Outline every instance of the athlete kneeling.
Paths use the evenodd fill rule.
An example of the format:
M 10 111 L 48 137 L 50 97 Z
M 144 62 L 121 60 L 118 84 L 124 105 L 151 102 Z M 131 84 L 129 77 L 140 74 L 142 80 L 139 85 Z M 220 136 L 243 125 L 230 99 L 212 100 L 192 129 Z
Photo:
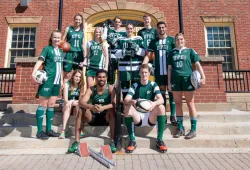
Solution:
M 165 114 L 165 108 L 163 105 L 164 101 L 162 96 L 158 85 L 154 82 L 148 80 L 150 73 L 150 67 L 146 64 L 142 64 L 140 67 L 140 82 L 133 84 L 129 90 L 128 94 L 126 96 L 124 101 L 125 107 L 124 114 L 125 118 L 125 123 L 127 127 L 128 133 L 130 138 L 130 142 L 127 148 L 127 152 L 130 153 L 134 151 L 136 146 L 133 123 L 136 127 L 149 126 L 155 126 L 157 122 L 157 129 L 158 127 L 157 134 L 156 147 L 163 152 L 167 151 L 167 148 L 162 139 L 164 130 L 166 117 Z M 138 99 L 145 99 L 151 101 L 151 108 L 148 113 L 141 113 L 136 110 L 136 104 Z

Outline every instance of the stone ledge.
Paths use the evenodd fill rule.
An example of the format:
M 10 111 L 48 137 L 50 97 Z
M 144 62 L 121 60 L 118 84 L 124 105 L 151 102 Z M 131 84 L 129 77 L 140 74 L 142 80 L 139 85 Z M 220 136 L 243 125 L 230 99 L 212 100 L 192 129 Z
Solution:
M 20 58 L 16 57 L 14 60 L 15 63 L 36 63 L 38 59 L 38 57 L 30 57 Z
M 226 23 L 230 22 L 233 23 L 235 18 L 234 16 L 201 16 L 202 21 L 205 23 L 223 23 L 227 22 Z
M 35 16 L 28 17 L 24 16 L 6 16 L 5 18 L 8 24 L 39 24 L 41 21 L 42 20 L 42 16 L 39 17 Z
M 212 57 L 200 56 L 201 62 L 216 62 L 221 63 L 225 60 L 224 59 L 223 57 Z

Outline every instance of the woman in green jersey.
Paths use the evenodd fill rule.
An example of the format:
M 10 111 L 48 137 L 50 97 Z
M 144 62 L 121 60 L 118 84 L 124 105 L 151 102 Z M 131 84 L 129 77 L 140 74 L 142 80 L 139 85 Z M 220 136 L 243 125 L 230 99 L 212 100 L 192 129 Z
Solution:
M 63 117 L 63 129 L 59 137 L 59 139 L 64 139 L 65 137 L 65 133 L 66 125 L 68 121 L 71 112 L 72 113 L 73 111 L 73 115 L 77 115 L 79 108 L 79 101 L 80 91 L 83 89 L 84 85 L 82 75 L 82 71 L 78 69 L 74 71 L 72 77 L 70 81 L 65 83 L 64 86 L 63 93 L 64 98 Z
M 84 46 L 85 48 L 84 41 L 83 22 L 83 18 L 81 14 L 76 14 L 74 17 L 74 25 L 72 26 L 68 26 L 65 30 L 64 34 L 63 35 L 62 41 L 66 41 L 70 44 L 70 48 L 69 52 L 66 53 L 65 59 L 68 60 L 73 61 L 78 63 L 82 63 L 84 59 Z M 64 65 L 63 69 L 65 73 L 64 82 L 66 82 L 70 80 L 72 76 L 73 72 L 73 70 L 79 69 L 80 68 L 76 65 L 71 64 L 73 63 L 64 63 Z
M 97 27 L 94 31 L 94 39 L 88 42 L 87 45 L 87 64 L 92 67 L 94 67 L 100 69 L 108 70 L 109 59 L 108 58 L 108 48 L 109 46 L 107 42 L 106 41 L 102 41 L 101 34 L 102 34 L 101 29 Z M 95 69 L 87 68 L 86 75 L 87 82 L 87 86 L 88 88 L 94 85 L 95 78 L 97 70 L 98 69 Z
M 40 84 L 38 90 L 39 101 L 39 105 L 36 111 L 37 131 L 36 135 L 38 139 L 47 139 L 50 137 L 58 137 L 59 133 L 54 132 L 51 128 L 54 115 L 54 107 L 56 100 L 59 95 L 60 90 L 63 86 L 62 64 L 63 58 L 63 52 L 58 46 L 61 40 L 61 32 L 58 30 L 54 30 L 51 34 L 50 40 L 49 41 L 49 45 L 45 47 L 42 51 L 34 68 L 32 73 L 32 77 L 36 82 L 36 73 L 41 65 L 44 64 L 44 69 L 47 74 L 47 80 L 44 84 Z M 44 114 L 46 108 L 46 132 L 43 131 L 43 124 L 42 126 Z
M 185 135 L 185 139 L 191 139 L 196 136 L 196 126 L 197 122 L 196 113 L 196 109 L 194 103 L 194 95 L 195 89 L 191 82 L 190 78 L 192 73 L 192 64 L 194 64 L 201 75 L 201 80 L 200 82 L 201 86 L 205 84 L 205 76 L 202 68 L 200 64 L 200 58 L 196 52 L 191 48 L 185 47 L 185 41 L 184 36 L 181 32 L 175 36 L 176 48 L 170 51 L 168 57 L 168 89 L 173 92 L 174 99 L 176 104 L 176 109 L 177 125 L 178 129 L 176 135 L 174 135 L 175 139 Z M 190 118 L 191 124 L 191 128 L 190 132 L 186 135 L 183 127 L 183 119 L 182 98 L 183 93 L 184 94 L 189 111 Z

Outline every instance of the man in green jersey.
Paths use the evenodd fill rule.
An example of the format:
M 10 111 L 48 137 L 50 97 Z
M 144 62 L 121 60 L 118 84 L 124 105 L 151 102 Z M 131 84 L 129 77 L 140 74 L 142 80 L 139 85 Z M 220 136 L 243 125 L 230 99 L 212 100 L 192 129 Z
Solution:
M 140 77 L 141 77 L 139 82 L 135 83 L 130 87 L 129 91 L 124 100 L 125 107 L 124 112 L 124 118 L 127 129 L 129 134 L 130 142 L 127 148 L 127 152 L 131 153 L 135 150 L 136 146 L 135 138 L 134 133 L 134 126 L 138 127 L 147 126 L 155 126 L 157 122 L 157 136 L 156 145 L 158 149 L 163 152 L 167 151 L 167 148 L 163 141 L 163 135 L 165 124 L 166 117 L 165 113 L 165 109 L 163 105 L 164 101 L 159 88 L 156 83 L 148 80 L 150 73 L 150 67 L 146 64 L 142 64 L 140 67 Z M 151 101 L 151 110 L 147 113 L 142 113 L 136 110 L 136 104 L 139 99 L 145 99 Z
M 158 38 L 155 39 L 151 41 L 148 48 L 148 52 L 145 58 L 144 59 L 143 64 L 147 64 L 152 56 L 152 53 L 156 54 L 155 55 L 154 61 L 155 65 L 155 82 L 159 85 L 164 101 L 165 107 L 166 105 L 166 92 L 168 92 L 169 98 L 171 116 L 170 117 L 170 122 L 175 125 L 176 125 L 176 121 L 175 116 L 176 112 L 176 108 L 172 93 L 168 91 L 167 86 L 168 88 L 167 73 L 167 58 L 169 51 L 175 48 L 175 41 L 173 37 L 169 36 L 167 36 L 166 31 L 166 23 L 161 21 L 157 23 Z M 166 121 L 167 123 L 167 118 Z
M 92 126 L 106 126 L 109 124 L 111 136 L 110 148 L 113 153 L 116 152 L 116 149 L 114 141 L 115 131 L 115 114 L 113 106 L 111 102 L 111 96 L 113 88 L 113 86 L 106 83 L 107 79 L 107 72 L 102 69 L 97 71 L 96 76 L 96 85 L 89 88 L 87 90 L 83 97 L 79 100 L 79 105 L 81 109 L 80 110 L 77 116 L 76 125 L 76 129 L 75 133 L 76 137 L 76 140 L 68 150 L 69 153 L 74 153 L 78 148 L 80 140 L 80 133 L 85 122 Z

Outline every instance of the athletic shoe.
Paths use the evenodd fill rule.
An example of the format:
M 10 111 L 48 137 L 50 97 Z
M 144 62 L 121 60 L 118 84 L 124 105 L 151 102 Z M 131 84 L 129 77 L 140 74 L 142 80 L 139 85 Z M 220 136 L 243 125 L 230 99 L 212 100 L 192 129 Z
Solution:
M 112 140 L 109 145 L 110 145 L 111 152 L 114 153 L 115 153 L 117 149 L 116 148 L 114 141 Z
M 195 137 L 196 137 L 196 132 L 192 130 L 190 130 L 190 131 L 185 137 L 185 139 L 191 139 Z
M 43 132 L 41 132 L 37 134 L 36 135 L 37 138 L 43 140 L 47 140 L 49 137 L 47 134 L 42 131 Z
M 80 137 L 80 138 L 84 138 L 86 135 L 86 133 L 85 133 L 82 131 L 81 130 Z
M 50 137 L 59 137 L 60 135 L 60 133 L 57 133 L 52 130 L 51 130 L 48 132 L 45 133 Z
M 59 139 L 65 139 L 65 131 L 62 131 L 59 137 Z
M 170 121 L 172 125 L 176 126 L 177 124 L 177 122 L 175 116 L 170 116 Z
M 76 141 L 75 141 L 68 150 L 68 153 L 75 153 L 77 150 L 79 146 L 79 143 Z
M 182 129 L 178 129 L 176 134 L 172 136 L 175 138 L 179 138 L 181 136 L 185 136 L 185 132 L 184 128 Z
M 132 141 L 134 140 L 130 141 L 128 147 L 127 146 L 127 151 L 128 153 L 132 153 L 136 148 L 137 147 L 136 142 L 137 141 Z
M 162 152 L 166 152 L 168 148 L 167 147 L 163 141 L 161 140 L 157 140 L 156 143 L 156 147 Z

